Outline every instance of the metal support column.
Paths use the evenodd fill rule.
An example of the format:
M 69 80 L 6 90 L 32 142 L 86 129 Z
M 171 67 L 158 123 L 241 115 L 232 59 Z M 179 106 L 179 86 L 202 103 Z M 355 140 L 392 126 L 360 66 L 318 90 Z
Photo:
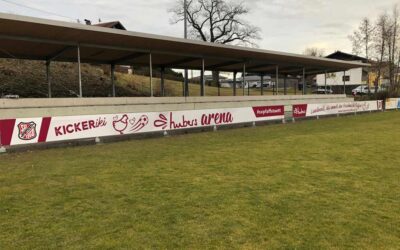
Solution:
M 302 91 L 304 96 L 306 93 L 306 70 L 304 66 L 303 68 L 303 74 L 302 79 L 303 83 L 302 87 L 303 85 Z
M 247 95 L 250 96 L 250 85 L 248 81 L 247 86 Z
M 275 91 L 274 95 L 278 95 L 279 81 L 279 67 L 277 64 L 276 69 L 276 84 L 275 82 L 274 93 Z
M 184 7 L 184 38 L 187 39 L 188 35 L 188 16 L 187 18 L 188 11 L 188 7 L 187 0 L 184 0 L 183 5 L 184 3 L 183 9 Z M 189 96 L 189 85 L 188 74 L 188 70 L 189 69 L 185 68 L 184 73 L 184 95 L 185 97 Z
M 287 76 L 285 73 L 284 78 L 284 95 L 287 95 Z
M 216 73 L 218 73 L 217 78 L 218 96 L 220 96 L 221 95 L 220 90 L 221 90 L 220 87 L 220 79 L 219 72 Z
M 152 53 L 150 53 L 149 56 L 149 61 L 150 77 L 150 97 L 153 97 L 154 93 L 153 92 L 153 72 L 152 57 Z
M 237 79 L 237 72 L 236 70 L 233 74 L 233 96 L 236 96 L 236 87 L 237 81 L 236 83 Z
M 112 96 L 115 97 L 116 97 L 115 79 L 115 64 L 111 64 L 111 76 L 112 92 Z
M 82 84 L 81 67 L 81 61 L 80 50 L 80 46 L 78 43 L 77 50 L 78 67 L 79 86 L 79 97 L 81 98 L 83 97 L 82 88 Z
M 51 82 L 50 70 L 50 66 L 51 62 L 49 61 L 47 61 L 46 64 L 46 78 L 48 85 L 48 98 L 52 98 Z
M 346 94 L 346 71 L 343 71 L 343 94 Z
M 328 94 L 327 89 L 327 73 L 325 70 L 324 79 L 325 83 L 324 81 L 325 87 L 325 95 Z
M 185 97 L 189 96 L 189 84 L 188 75 L 188 71 L 186 68 L 184 71 L 184 95 Z
M 261 74 L 261 96 L 265 95 L 264 94 L 264 76 L 265 75 Z
M 161 74 L 160 79 L 161 77 L 161 85 L 160 83 L 161 87 L 160 85 L 161 89 L 161 96 L 164 97 L 165 97 L 165 78 L 164 80 L 165 74 L 165 69 L 166 68 L 162 67 L 160 72 Z
M 202 64 L 201 77 L 201 81 L 200 94 L 201 96 L 205 96 L 205 61 L 203 57 L 202 60 Z
M 243 97 L 245 94 L 245 86 L 246 80 L 245 82 L 246 69 L 246 65 L 244 62 L 243 67 L 242 82 Z

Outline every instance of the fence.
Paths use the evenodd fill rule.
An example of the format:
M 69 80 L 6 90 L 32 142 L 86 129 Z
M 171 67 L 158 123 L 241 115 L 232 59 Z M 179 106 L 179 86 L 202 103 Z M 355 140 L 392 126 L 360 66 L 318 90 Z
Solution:
M 99 138 L 138 134 L 153 133 L 167 134 L 171 131 L 210 127 L 215 129 L 219 126 L 242 124 L 255 124 L 259 122 L 278 121 L 285 122 L 291 115 L 293 119 L 345 114 L 379 111 L 383 110 L 383 101 L 366 101 L 362 102 L 346 102 L 311 104 L 296 104 L 291 106 L 291 112 L 285 114 L 285 105 L 211 109 L 158 112 L 130 113 L 95 115 L 65 116 L 9 119 L 0 121 L 0 147 L 8 146 L 28 145 L 49 142 L 62 142 L 74 140 L 91 139 L 99 140 Z M 400 108 L 400 99 L 388 99 L 385 106 L 389 109 Z

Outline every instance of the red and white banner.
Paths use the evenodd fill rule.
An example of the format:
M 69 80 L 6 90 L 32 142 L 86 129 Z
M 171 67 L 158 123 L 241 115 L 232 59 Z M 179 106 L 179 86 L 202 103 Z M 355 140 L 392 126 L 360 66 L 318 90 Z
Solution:
M 222 109 L 161 112 L 121 114 L 92 115 L 82 116 L 49 117 L 35 118 L 20 118 L 16 119 L 0 120 L 0 131 L 1 145 L 7 146 L 47 142 L 51 142 L 91 138 L 143 133 L 152 132 L 205 127 L 212 126 L 235 124 L 263 121 L 284 119 L 284 106 L 264 106 L 260 107 L 253 107 Z
M 383 101 L 365 101 L 363 102 L 353 102 L 337 103 L 315 104 L 305 104 L 293 105 L 293 118 L 310 117 L 341 114 L 372 111 L 382 110 L 383 106 L 382 107 Z
M 385 107 L 386 110 L 400 109 L 400 98 L 390 98 L 386 100 Z

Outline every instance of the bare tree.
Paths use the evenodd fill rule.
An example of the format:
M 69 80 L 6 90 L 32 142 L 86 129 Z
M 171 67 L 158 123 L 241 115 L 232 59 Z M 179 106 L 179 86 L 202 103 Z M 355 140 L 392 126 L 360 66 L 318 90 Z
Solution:
M 315 47 L 309 47 L 308 49 L 307 47 L 303 53 L 304 55 L 318 57 L 324 57 L 325 55 L 325 51 L 326 50 Z
M 365 58 L 369 59 L 370 55 L 369 51 L 370 52 L 372 44 L 372 38 L 374 30 L 374 27 L 369 18 L 364 18 L 361 23 L 357 30 L 351 35 L 350 34 L 349 38 L 352 42 L 353 46 L 353 53 L 357 55 L 361 55 L 365 56 Z
M 377 91 L 381 78 L 388 76 L 390 88 L 389 89 L 389 94 L 398 94 L 400 89 L 400 79 L 399 75 L 400 71 L 400 38 L 399 34 L 400 26 L 400 12 L 398 5 L 394 5 L 391 14 L 387 14 L 386 11 L 380 14 L 375 22 L 371 22 L 368 18 L 364 18 L 359 27 L 349 38 L 353 46 L 353 53 L 359 55 L 364 54 L 367 59 L 371 62 L 373 66 L 372 70 L 376 71 L 376 77 L 374 83 L 375 87 L 375 91 Z
M 370 58 L 370 53 L 372 45 L 372 40 L 374 29 L 375 29 L 369 18 L 365 17 L 362 21 L 357 30 L 353 32 L 353 35 L 350 35 L 349 38 L 350 39 L 352 43 L 353 53 L 357 55 L 365 54 L 364 55 L 367 60 L 371 59 Z M 370 95 L 369 69 L 368 71 L 367 82 L 368 88 L 368 92 Z M 361 52 L 364 51 L 364 53 Z
M 231 0 L 187 0 L 187 19 L 189 26 L 189 38 L 213 43 L 238 45 L 245 46 L 257 47 L 256 41 L 260 39 L 260 29 L 243 20 L 243 16 L 249 13 L 249 9 L 242 3 L 238 3 Z M 168 11 L 173 14 L 171 21 L 174 24 L 184 21 L 184 5 L 183 0 L 177 0 L 176 5 Z M 213 71 L 213 82 L 217 84 L 219 72 Z
M 188 0 L 187 5 L 187 13 L 190 37 L 196 39 L 214 43 L 227 44 L 232 44 L 248 46 L 256 46 L 255 41 L 261 38 L 259 36 L 260 29 L 248 23 L 242 19 L 243 16 L 249 13 L 249 9 L 242 3 L 237 3 L 230 0 Z M 178 23 L 184 20 L 183 0 L 178 0 L 176 6 L 169 10 L 173 15 L 171 22 L 174 24 Z
M 395 92 L 397 88 L 397 82 L 396 84 L 395 73 L 399 70 L 395 68 L 397 64 L 396 62 L 398 53 L 398 44 L 399 16 L 399 12 L 398 7 L 396 4 L 393 8 L 392 14 L 389 18 L 389 22 L 387 36 L 387 40 L 386 44 L 388 45 L 388 54 L 389 74 L 390 90 L 391 92 Z
M 374 34 L 374 42 L 377 59 L 378 63 L 377 64 L 377 76 L 375 80 L 375 92 L 376 94 L 378 89 L 379 83 L 379 81 L 382 75 L 382 71 L 385 59 L 387 55 L 386 49 L 387 45 L 386 43 L 388 39 L 387 40 L 388 34 L 388 16 L 386 13 L 380 15 L 376 24 L 376 28 Z

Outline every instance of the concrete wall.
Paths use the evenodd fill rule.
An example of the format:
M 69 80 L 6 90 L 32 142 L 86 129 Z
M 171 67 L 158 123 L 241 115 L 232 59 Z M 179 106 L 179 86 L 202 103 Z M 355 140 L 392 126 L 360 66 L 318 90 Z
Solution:
M 340 102 L 353 101 L 353 98 L 348 98 L 344 95 L 320 95 L 294 96 L 290 95 L 286 96 L 248 96 L 226 97 L 186 97 L 144 98 L 71 98 L 49 99 L 18 99 L 14 100 L 6 99 L 0 99 L 0 119 L 34 117 L 59 116 L 87 115 L 100 114 L 130 113 L 143 112 L 169 111 L 184 110 L 194 110 L 224 108 L 247 107 L 269 105 L 283 105 L 288 106 L 288 111 L 291 110 L 291 104 L 302 104 Z

